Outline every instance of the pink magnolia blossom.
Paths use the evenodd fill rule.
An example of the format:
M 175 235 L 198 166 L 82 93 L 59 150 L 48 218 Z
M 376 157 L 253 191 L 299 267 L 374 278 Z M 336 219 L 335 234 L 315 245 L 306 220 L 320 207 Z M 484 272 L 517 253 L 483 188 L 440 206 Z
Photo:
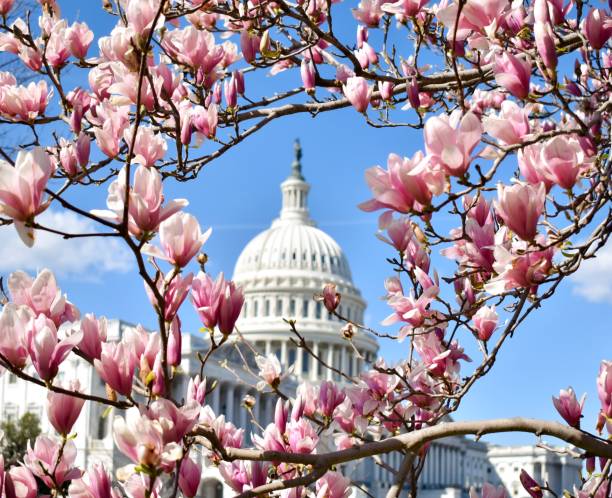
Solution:
M 343 402 L 346 397 L 346 393 L 338 387 L 335 383 L 328 381 L 324 381 L 320 385 L 316 402 L 323 416 L 332 419 L 335 409 Z
M 59 145 L 60 145 L 58 154 L 59 158 L 60 165 L 63 171 L 69 176 L 74 176 L 78 172 L 77 165 L 78 163 L 75 144 L 63 138 L 60 138 Z
M 241 312 L 244 301 L 244 296 L 243 289 L 235 285 L 234 281 L 230 281 L 226 283 L 224 295 L 223 293 L 219 307 L 218 322 L 218 326 L 221 333 L 225 335 L 229 335 L 233 332 L 235 324 Z
M 181 364 L 182 352 L 182 338 L 181 323 L 177 314 L 171 322 L 170 331 L 168 338 L 167 355 L 167 362 L 172 367 L 176 367 Z
M 537 233 L 537 226 L 539 218 L 543 211 L 546 198 L 546 190 L 544 185 L 533 186 L 528 184 L 518 183 L 512 186 L 506 186 L 500 183 L 498 186 L 498 198 L 495 204 L 496 213 L 502 218 L 507 227 L 523 240 L 530 241 L 534 239 Z
M 359 205 L 360 209 L 367 211 L 373 211 L 384 208 L 388 208 L 403 213 L 408 213 L 423 206 L 429 205 L 433 195 L 439 195 L 443 191 L 445 184 L 444 172 L 427 161 L 419 150 L 411 159 L 401 157 L 395 154 L 389 154 L 386 171 L 379 166 L 372 167 L 366 171 L 366 180 L 373 194 L 374 198 Z
M 8 362 L 16 368 L 21 369 L 25 366 L 28 359 L 28 352 L 26 340 L 26 328 L 29 322 L 34 316 L 31 310 L 28 306 L 20 305 L 19 306 L 9 302 L 4 306 L 0 315 L 0 352 Z
M 82 332 L 75 332 L 64 339 L 60 341 L 58 338 L 57 330 L 54 322 L 41 313 L 36 319 L 32 318 L 28 324 L 26 332 L 26 342 L 28 351 L 34 367 L 42 380 L 50 381 L 57 375 L 60 365 L 72 350 L 82 339 Z
M 232 462 L 222 462 L 219 467 L 219 472 L 228 486 L 238 493 L 261 486 L 267 482 L 269 468 L 270 464 L 266 462 L 246 461 L 236 461 Z
M 393 96 L 394 87 L 393 83 L 386 81 L 382 82 L 380 80 L 377 84 L 378 90 L 382 99 L 385 100 L 391 100 Z
M 179 477 L 179 487 L 181 491 L 186 498 L 194 498 L 197 494 L 202 474 L 201 463 L 196 463 L 190 458 L 186 456 L 181 462 Z
M 413 338 L 413 343 L 424 364 L 431 375 L 438 377 L 453 377 L 459 373 L 460 367 L 459 360 L 471 361 L 462 348 L 458 345 L 457 341 L 453 341 L 447 346 L 441 341 L 441 335 L 435 331 L 429 333 L 418 335 Z
M 428 286 L 417 299 L 412 292 L 408 297 L 399 292 L 390 296 L 387 300 L 388 305 L 395 311 L 382 322 L 383 325 L 391 325 L 400 322 L 405 322 L 409 324 L 410 328 L 422 326 L 428 314 L 427 310 L 431 302 L 439 292 L 439 286 L 435 285 Z M 409 327 L 401 334 L 405 337 L 404 333 L 409 331 Z M 414 270 L 420 270 L 418 267 Z
M 113 438 L 119 450 L 133 462 L 150 469 L 158 469 L 171 470 L 176 462 L 182 457 L 182 451 L 181 446 L 175 442 L 164 443 L 164 420 L 153 420 L 140 413 L 138 408 L 134 407 L 127 410 L 124 417 L 116 416 L 113 422 Z
M 0 113 L 11 120 L 18 121 L 32 122 L 37 118 L 45 113 L 47 106 L 52 95 L 52 91 L 48 90 L 46 81 L 42 80 L 38 82 L 31 82 L 26 86 L 6 85 L 0 86 Z
M 503 485 L 496 487 L 488 483 L 483 483 L 482 489 L 481 498 L 507 498 L 507 494 L 505 489 Z M 469 498 L 479 498 L 478 494 L 473 486 L 471 487 L 469 493 Z
M 102 351 L 99 359 L 94 360 L 94 365 L 102 380 L 112 389 L 120 394 L 127 396 L 131 394 L 132 390 L 132 384 L 135 367 L 135 361 L 133 355 L 129 354 L 128 347 L 122 342 L 117 343 L 104 343 L 102 346 Z
M 219 317 L 219 308 L 225 292 L 226 283 L 222 272 L 220 273 L 216 280 L 212 279 L 209 274 L 200 272 L 192 283 L 191 300 L 204 326 L 212 331 L 216 327 Z
M 496 295 L 515 288 L 526 288 L 534 292 L 537 287 L 549 274 L 552 268 L 552 259 L 554 252 L 554 247 L 549 247 L 544 250 L 530 250 L 526 242 L 513 242 L 512 248 L 507 248 L 500 244 L 496 244 L 494 251 L 495 261 L 493 265 L 495 271 L 498 275 L 485 284 L 485 290 L 491 294 Z M 547 244 L 543 238 L 539 238 L 539 244 Z
M 322 294 L 315 296 L 316 300 L 322 302 L 329 313 L 333 313 L 339 305 L 341 300 L 341 295 L 336 290 L 336 285 L 332 283 L 328 283 L 324 286 Z
M 535 143 L 523 148 L 518 151 L 517 156 L 520 171 L 527 182 L 533 185 L 538 185 L 542 182 L 545 186 L 547 192 L 555 184 L 550 178 L 549 174 L 546 170 L 546 164 L 541 160 L 542 143 Z
M 410 17 L 417 16 L 423 7 L 427 4 L 429 0 L 398 0 L 396 1 L 382 4 L 381 9 L 384 12 L 392 14 L 402 19 L 406 19 Z
M 467 218 L 463 228 L 450 230 L 455 242 L 453 247 L 444 249 L 440 252 L 447 257 L 458 261 L 465 268 L 480 268 L 486 272 L 492 271 L 494 259 L 493 249 L 496 229 L 489 202 L 481 194 L 476 201 L 469 196 L 463 197 L 463 204 L 467 214 Z M 465 230 L 465 238 L 462 230 Z
M 207 392 L 207 385 L 206 378 L 200 379 L 200 375 L 196 375 L 196 376 L 190 379 L 187 388 L 187 392 L 186 397 L 187 401 L 195 400 L 197 402 L 201 405 L 204 405 Z
M 47 395 L 47 414 L 49 421 L 58 433 L 64 436 L 69 435 L 75 423 L 79 416 L 85 401 L 85 400 L 78 397 L 56 392 L 49 391 Z M 80 392 L 80 382 L 76 379 L 65 386 L 65 389 L 76 393 Z
M 561 390 L 559 396 L 552 398 L 554 406 L 562 417 L 570 426 L 578 428 L 580 427 L 580 420 L 582 416 L 582 412 L 584 405 L 586 394 L 583 395 L 579 402 L 576 398 L 576 394 L 570 386 L 567 390 Z
M 353 17 L 368 27 L 377 27 L 383 15 L 382 6 L 385 3 L 384 0 L 361 0 L 357 9 L 353 9 Z
M 181 30 L 171 30 L 164 36 L 162 45 L 168 52 L 173 57 L 180 63 L 193 68 L 196 72 L 196 78 L 208 88 L 211 88 L 213 83 L 218 79 L 218 73 L 219 67 L 225 56 L 225 51 L 223 45 L 217 45 L 213 34 L 207 30 L 199 30 L 192 26 L 188 26 Z M 241 35 L 241 44 L 244 55 L 245 49 Z M 249 49 L 254 48 L 247 43 Z M 244 58 L 248 61 L 247 54 Z
M 69 489 L 69 496 L 72 498 L 120 498 L 121 496 L 118 491 L 113 488 L 111 478 L 109 474 L 101 464 L 93 464 L 81 479 L 73 480 Z
M 287 425 L 287 437 L 290 451 L 300 454 L 310 453 L 314 453 L 319 440 L 317 433 L 312 424 L 305 418 L 300 418 L 297 420 L 291 420 Z
M 154 133 L 153 128 L 148 126 L 142 126 L 138 128 L 134 145 L 132 162 L 136 164 L 140 164 L 147 167 L 153 166 L 155 162 L 163 158 L 167 150 L 167 144 L 165 139 L 159 134 Z M 129 128 L 124 131 L 124 139 L 127 144 L 131 145 L 133 137 L 133 128 Z
M 597 386 L 598 394 L 601 404 L 601 410 L 604 415 L 609 418 L 612 418 L 612 361 L 607 361 L 603 360 L 601 364 L 599 374 L 597 378 Z
M 303 85 L 304 89 L 307 93 L 312 93 L 315 89 L 315 85 L 316 73 L 314 64 L 311 59 L 307 58 L 303 58 L 301 64 L 300 71 Z
M 65 43 L 73 56 L 78 59 L 84 59 L 91 44 L 94 38 L 94 34 L 85 23 L 80 23 L 76 22 L 67 28 L 64 35 Z
M 66 298 L 57 285 L 54 274 L 49 269 L 42 269 L 35 278 L 21 271 L 16 271 L 9 276 L 8 284 L 11 300 L 14 304 L 28 306 L 36 316 L 43 314 L 52 320 L 57 327 L 66 322 L 72 322 L 79 319 L 80 314 L 77 308 Z
M 34 217 L 42 212 L 48 207 L 49 203 L 44 197 L 44 192 L 50 177 L 53 173 L 53 168 L 48 155 L 42 148 L 38 147 L 30 151 L 19 151 L 14 166 L 4 161 L 0 161 L 0 214 L 13 219 L 15 227 L 22 241 L 30 248 L 34 242 L 34 232 L 32 228 L 25 226 L 27 222 L 33 221 Z
M 193 280 L 193 274 L 190 273 L 184 276 L 171 273 L 164 278 L 159 278 L 156 283 L 157 289 L 162 296 L 164 301 L 164 308 L 163 313 L 164 319 L 168 322 L 172 322 L 182 304 L 187 296 Z M 144 287 L 151 303 L 155 309 L 159 309 L 159 304 L 155 295 L 145 281 Z
M 41 435 L 36 438 L 33 448 L 29 440 L 26 454 L 24 457 L 24 462 L 27 468 L 37 477 L 43 481 L 45 485 L 51 489 L 60 489 L 65 482 L 81 477 L 81 471 L 77 468 L 73 466 L 77 455 L 77 450 L 75 444 L 71 439 L 64 443 L 45 435 Z
M 578 141 L 574 138 L 566 136 L 556 136 L 545 142 L 540 151 L 540 160 L 545 166 L 545 174 L 551 182 L 557 183 L 560 187 L 570 190 L 575 184 L 578 176 L 585 162 L 585 155 L 583 150 Z
M 483 306 L 473 315 L 474 328 L 476 329 L 478 338 L 483 341 L 488 341 L 497 327 L 498 321 L 498 315 L 494 307 Z
M 163 430 L 163 439 L 165 443 L 172 442 L 180 443 L 184 436 L 191 431 L 198 421 L 201 408 L 197 402 L 193 401 L 188 402 L 179 408 L 172 402 L 167 399 L 159 398 L 152 403 L 144 413 L 151 419 L 159 422 Z
M 555 38 L 552 27 L 550 22 L 540 22 L 536 21 L 533 28 L 537 51 L 548 71 L 555 70 L 557 63 L 557 56 L 556 51 Z
M 35 498 L 39 496 L 38 491 L 38 484 L 32 472 L 26 467 L 21 465 L 19 466 L 14 466 L 7 471 L 5 475 L 5 493 L 8 498 Z
M 199 250 L 209 237 L 212 231 L 210 228 L 204 233 L 201 232 L 200 226 L 196 218 L 189 214 L 183 212 L 179 212 L 174 214 L 160 224 L 159 231 L 161 249 L 152 246 L 148 243 L 143 249 L 143 253 L 166 260 L 178 267 L 182 267 L 186 266 Z
M 125 14 L 128 22 L 128 27 L 132 29 L 143 38 L 147 35 L 150 30 L 159 28 L 164 23 L 164 16 L 158 13 L 161 7 L 161 0 L 142 0 L 126 2 Z M 157 25 L 153 25 L 156 21 L 157 17 Z
M 120 142 L 124 132 L 128 125 L 128 118 L 129 106 L 120 106 L 116 107 L 110 104 L 103 103 L 95 108 L 96 117 L 100 122 L 99 126 L 94 129 L 94 133 L 97 144 L 101 151 L 109 157 L 113 158 L 117 156 L 120 150 Z
M 538 483 L 522 468 L 519 477 L 520 481 L 523 487 L 532 498 L 543 498 L 543 491 Z
M 348 498 L 351 493 L 351 479 L 344 477 L 340 472 L 327 472 L 323 477 L 316 482 L 316 498 Z
M 507 100 L 501 104 L 501 112 L 497 116 L 492 114 L 483 118 L 483 129 L 490 135 L 496 138 L 502 143 L 506 145 L 511 145 L 521 143 L 526 135 L 530 132 L 529 117 L 529 110 L 521 107 L 513 101 Z
M 468 111 L 465 115 L 461 116 L 461 111 L 457 110 L 450 115 L 435 116 L 428 119 L 424 128 L 424 135 L 427 154 L 431 156 L 436 163 L 440 164 L 447 174 L 454 176 L 461 176 L 465 174 L 471 162 L 471 153 L 480 141 L 482 133 L 482 127 L 480 121 L 474 113 Z
M 1 0 L 0 3 L 0 15 L 5 16 L 7 16 L 13 7 L 14 3 L 15 0 Z
M 529 89 L 532 65 L 530 61 L 516 56 L 508 52 L 503 52 L 500 56 L 496 56 L 494 69 L 496 82 L 518 99 L 523 99 L 527 97 L 529 93 Z
M 80 329 L 82 332 L 82 339 L 78 346 L 78 350 L 90 360 L 100 359 L 102 348 L 102 343 L 106 342 L 107 334 L 107 321 L 105 317 L 96 318 L 94 314 L 85 314 L 80 321 Z
M 363 113 L 367 110 L 370 102 L 372 91 L 372 87 L 370 87 L 365 79 L 361 77 L 354 76 L 348 78 L 343 86 L 343 92 L 349 101 L 358 112 Z
M 164 197 L 161 176 L 157 169 L 139 166 L 134 175 L 134 181 L 130 191 L 128 227 L 131 233 L 138 238 L 143 238 L 156 231 L 161 223 L 188 205 L 188 201 L 184 199 L 175 199 L 164 204 Z M 124 167 L 120 173 L 118 179 L 111 183 L 108 190 L 107 205 L 110 211 L 102 210 L 93 210 L 92 214 L 117 222 L 122 220 L 124 212 L 124 203 L 126 188 L 126 171 Z
M 259 382 L 258 387 L 261 391 L 266 384 L 275 387 L 280 383 L 281 377 L 281 365 L 275 354 L 269 354 L 266 356 L 257 356 L 256 359 L 257 365 L 259 369 L 259 376 L 263 379 L 264 383 Z
M 605 44 L 612 35 L 612 20 L 605 10 L 601 9 L 592 8 L 589 12 L 582 26 L 582 31 L 588 41 L 594 49 L 598 50 L 604 47 Z

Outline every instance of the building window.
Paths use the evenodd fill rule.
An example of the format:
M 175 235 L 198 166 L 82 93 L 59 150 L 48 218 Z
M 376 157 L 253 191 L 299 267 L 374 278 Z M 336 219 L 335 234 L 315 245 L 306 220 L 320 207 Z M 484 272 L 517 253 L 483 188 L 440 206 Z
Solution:
M 282 316 L 283 312 L 283 303 L 281 299 L 277 299 L 276 306 L 276 315 L 278 316 Z
M 296 312 L 296 300 L 292 298 L 290 301 L 290 308 L 289 313 L 290 317 L 294 317 Z
M 301 350 L 302 358 L 302 366 L 303 364 L 302 372 L 306 374 L 309 370 L 310 366 L 309 361 L 310 363 L 310 357 L 309 353 L 305 350 Z
M 99 416 L 96 434 L 97 435 L 97 439 L 105 439 L 107 435 L 108 421 L 102 414 Z
M 254 302 L 254 317 L 258 317 L 259 312 L 258 307 L 258 302 L 256 299 Z
M 4 419 L 7 421 L 16 420 L 18 417 L 18 406 L 12 403 L 7 403 L 5 406 L 4 415 Z
M 321 303 L 319 302 L 317 302 L 315 308 L 315 318 L 317 319 L 321 319 L 321 314 L 322 310 Z
M 270 301 L 268 298 L 265 302 L 265 311 L 264 316 L 270 316 L 270 310 L 271 306 Z
M 295 364 L 297 356 L 296 353 L 297 353 L 295 348 L 291 348 L 289 351 L 288 358 L 288 364 L 291 365 Z
M 17 382 L 17 378 L 15 374 L 11 373 L 9 373 L 8 379 L 8 383 L 11 384 L 16 384 Z
M 243 315 L 245 318 L 248 317 L 248 301 L 246 301 L 244 302 L 243 311 Z
M 307 318 L 308 316 L 309 300 L 305 299 L 304 300 L 302 306 L 302 316 L 303 318 Z
M 29 403 L 27 407 L 27 412 L 34 415 L 40 420 L 41 420 L 43 413 L 42 406 L 39 405 L 35 403 Z

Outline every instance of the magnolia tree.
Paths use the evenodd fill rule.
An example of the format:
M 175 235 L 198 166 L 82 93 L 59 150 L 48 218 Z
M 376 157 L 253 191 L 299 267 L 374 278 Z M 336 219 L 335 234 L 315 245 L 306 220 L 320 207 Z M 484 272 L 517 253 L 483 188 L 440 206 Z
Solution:
M 116 342 L 106 341 L 105 320 L 84 313 L 62 295 L 50 270 L 31 276 L 18 270 L 10 275 L 0 320 L 0 362 L 6 371 L 48 389 L 48 417 L 57 434 L 37 437 L 20 465 L 1 471 L 0 485 L 6 497 L 36 497 L 40 489 L 53 496 L 96 497 L 195 496 L 201 476 L 198 454 L 203 452 L 238 496 L 346 498 L 353 483 L 342 473 L 347 464 L 392 453 L 403 455 L 387 496 L 415 495 L 430 443 L 451 435 L 481 435 L 513 431 L 552 436 L 575 446 L 575 456 L 587 462 L 582 482 L 567 497 L 609 497 L 612 480 L 612 362 L 603 358 L 596 381 L 600 406 L 594 434 L 580 428 L 582 406 L 572 389 L 563 390 L 553 404 L 567 423 L 520 418 L 448 423 L 473 385 L 492 369 L 499 351 L 531 312 L 542 307 L 558 286 L 606 243 L 611 230 L 610 135 L 612 55 L 609 49 L 612 21 L 608 8 L 591 1 L 536 0 L 532 2 L 489 0 L 363 0 L 357 6 L 326 0 L 105 0 L 99 14 L 114 18 L 112 32 L 94 34 L 86 24 L 63 18 L 59 1 L 44 0 L 22 18 L 12 16 L 13 0 L 0 0 L 0 49 L 17 56 L 32 75 L 32 83 L 19 85 L 11 73 L 0 73 L 0 115 L 5 129 L 30 136 L 15 155 L 0 149 L 0 209 L 2 225 L 12 225 L 27 247 L 36 243 L 36 232 L 47 231 L 64 238 L 109 237 L 122 241 L 133 256 L 159 326 L 152 334 L 140 328 Z M 164 200 L 163 183 L 194 181 L 203 167 L 273 121 L 298 113 L 314 115 L 349 107 L 372 127 L 422 127 L 423 149 L 389 153 L 386 167 L 372 167 L 365 175 L 373 196 L 360 209 L 379 212 L 380 239 L 389 244 L 389 269 L 395 276 L 385 281 L 392 333 L 372 330 L 339 315 L 340 294 L 329 284 L 317 298 L 343 322 L 347 342 L 357 330 L 403 342 L 406 358 L 394 366 L 381 360 L 355 377 L 334 368 L 343 381 L 299 386 L 296 394 L 284 391 L 282 368 L 274 357 L 257 356 L 261 389 L 278 397 L 274 422 L 258 421 L 247 445 L 244 432 L 206 404 L 213 386 L 200 376 L 190 379 L 187 392 L 177 392 L 177 367 L 181 359 L 181 314 L 197 312 L 209 337 L 210 350 L 198 357 L 203 370 L 212 353 L 232 337 L 243 302 L 243 291 L 232 282 L 205 273 L 202 246 L 210 235 L 187 210 L 187 199 Z M 112 475 L 104 467 L 78 468 L 71 430 L 85 402 L 112 407 L 114 444 L 133 464 Z M 76 379 L 56 380 L 61 364 L 72 354 L 90 363 L 107 387 L 107 397 L 85 392 Z M 68 233 L 37 219 L 50 206 L 94 221 L 99 229 L 91 233 Z M 108 186 L 107 209 L 88 210 L 74 202 L 71 192 Z M 523 472 L 522 483 L 533 498 L 554 492 Z M 470 364 L 456 332 L 478 344 L 481 357 Z M 455 271 L 441 277 L 435 272 L 435 257 L 455 260 Z M 334 18 L 341 15 L 344 34 L 352 12 L 357 38 L 339 36 Z M 297 345 L 314 356 L 300 333 L 300 322 L 287 321 Z M 504 497 L 505 491 L 486 485 L 472 496 Z M 440 227 L 440 213 L 454 217 L 456 227 L 449 234 Z M 196 258 L 203 269 L 196 277 L 184 268 Z M 285 77 L 261 79 L 284 71 Z

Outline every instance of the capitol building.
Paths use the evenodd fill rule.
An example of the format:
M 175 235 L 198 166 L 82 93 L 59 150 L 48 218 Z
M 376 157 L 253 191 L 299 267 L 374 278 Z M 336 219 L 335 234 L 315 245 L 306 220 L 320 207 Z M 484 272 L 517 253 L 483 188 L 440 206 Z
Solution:
M 254 416 L 262 426 L 273 420 L 275 396 L 257 391 L 253 353 L 276 354 L 285 370 L 292 368 L 292 375 L 284 384 L 284 389 L 293 389 L 302 380 L 316 383 L 327 379 L 340 380 L 335 372 L 314 361 L 308 352 L 297 347 L 285 319 L 295 319 L 301 336 L 315 356 L 351 375 L 356 375 L 374 361 L 378 352 L 378 343 L 372 336 L 356 331 L 351 343 L 345 340 L 340 332 L 343 324 L 329 314 L 313 297 L 328 283 L 334 283 L 342 296 L 340 315 L 362 324 L 366 303 L 352 279 L 349 263 L 341 247 L 310 218 L 308 207 L 309 185 L 303 177 L 300 146 L 296 143 L 295 157 L 288 178 L 281 184 L 282 204 L 278 218 L 248 243 L 236 262 L 233 280 L 244 289 L 245 303 L 236 328 L 248 344 L 228 344 L 213 354 L 203 373 L 216 387 L 207 399 L 214 411 L 245 430 L 247 437 L 253 430 L 251 418 L 242 406 L 245 395 L 255 397 Z M 550 488 L 560 493 L 564 488 L 570 489 L 578 481 L 582 464 L 561 452 L 551 452 L 535 446 L 494 446 L 463 437 L 451 437 L 432 444 L 419 483 L 419 498 L 465 498 L 471 485 L 479 489 L 484 482 L 505 485 L 510 498 L 529 498 L 517 479 L 522 467 L 540 482 L 548 481 Z M 114 470 L 127 463 L 122 454 L 114 447 L 111 432 L 112 416 L 107 416 L 104 408 L 87 402 L 73 430 L 77 433 L 78 464 L 84 467 L 99 461 Z M 10 373 L 0 377 L 0 419 L 17 418 L 29 411 L 40 416 L 43 432 L 51 429 L 44 416 L 46 393 L 43 388 L 25 382 Z M 393 475 L 371 459 L 345 470 L 355 484 L 354 497 L 384 497 L 393 480 Z M 105 386 L 88 363 L 73 354 L 63 363 L 60 378 L 79 378 L 85 391 L 104 396 Z M 184 334 L 179 392 L 184 392 L 189 378 L 200 373 L 200 364 L 196 354 L 207 350 L 206 341 L 200 336 Z M 199 497 L 204 498 L 227 498 L 235 493 L 224 485 L 217 469 L 202 456 L 203 472 Z M 132 325 L 116 320 L 108 320 L 108 340 L 118 340 Z M 385 457 L 385 464 L 397 469 L 402 455 L 392 454 Z

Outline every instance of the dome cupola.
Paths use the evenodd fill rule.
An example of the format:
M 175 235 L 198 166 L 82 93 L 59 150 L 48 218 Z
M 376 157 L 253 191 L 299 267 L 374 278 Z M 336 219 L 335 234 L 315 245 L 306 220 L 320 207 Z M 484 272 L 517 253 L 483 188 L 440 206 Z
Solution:
M 328 372 L 309 372 L 308 365 L 312 364 L 305 351 L 296 349 L 290 338 L 290 329 L 283 319 L 294 319 L 299 332 L 316 351 L 323 355 L 322 359 L 336 365 L 346 364 L 347 371 L 359 371 L 365 362 L 370 362 L 378 348 L 376 340 L 358 332 L 352 342 L 362 355 L 361 360 L 339 332 L 344 324 L 327 312 L 320 302 L 313 300 L 314 294 L 320 293 L 325 284 L 333 282 L 342 296 L 340 314 L 352 321 L 362 323 L 366 303 L 353 283 L 347 258 L 335 240 L 317 227 L 308 210 L 308 195 L 310 188 L 302 173 L 302 149 L 297 140 L 294 147 L 295 155 L 290 174 L 281 184 L 282 204 L 279 217 L 273 221 L 270 228 L 255 236 L 246 246 L 237 260 L 233 280 L 245 290 L 245 304 L 237 326 L 241 333 L 260 348 L 262 353 L 276 352 L 284 365 L 295 364 L 295 372 L 315 380 L 333 375 Z

